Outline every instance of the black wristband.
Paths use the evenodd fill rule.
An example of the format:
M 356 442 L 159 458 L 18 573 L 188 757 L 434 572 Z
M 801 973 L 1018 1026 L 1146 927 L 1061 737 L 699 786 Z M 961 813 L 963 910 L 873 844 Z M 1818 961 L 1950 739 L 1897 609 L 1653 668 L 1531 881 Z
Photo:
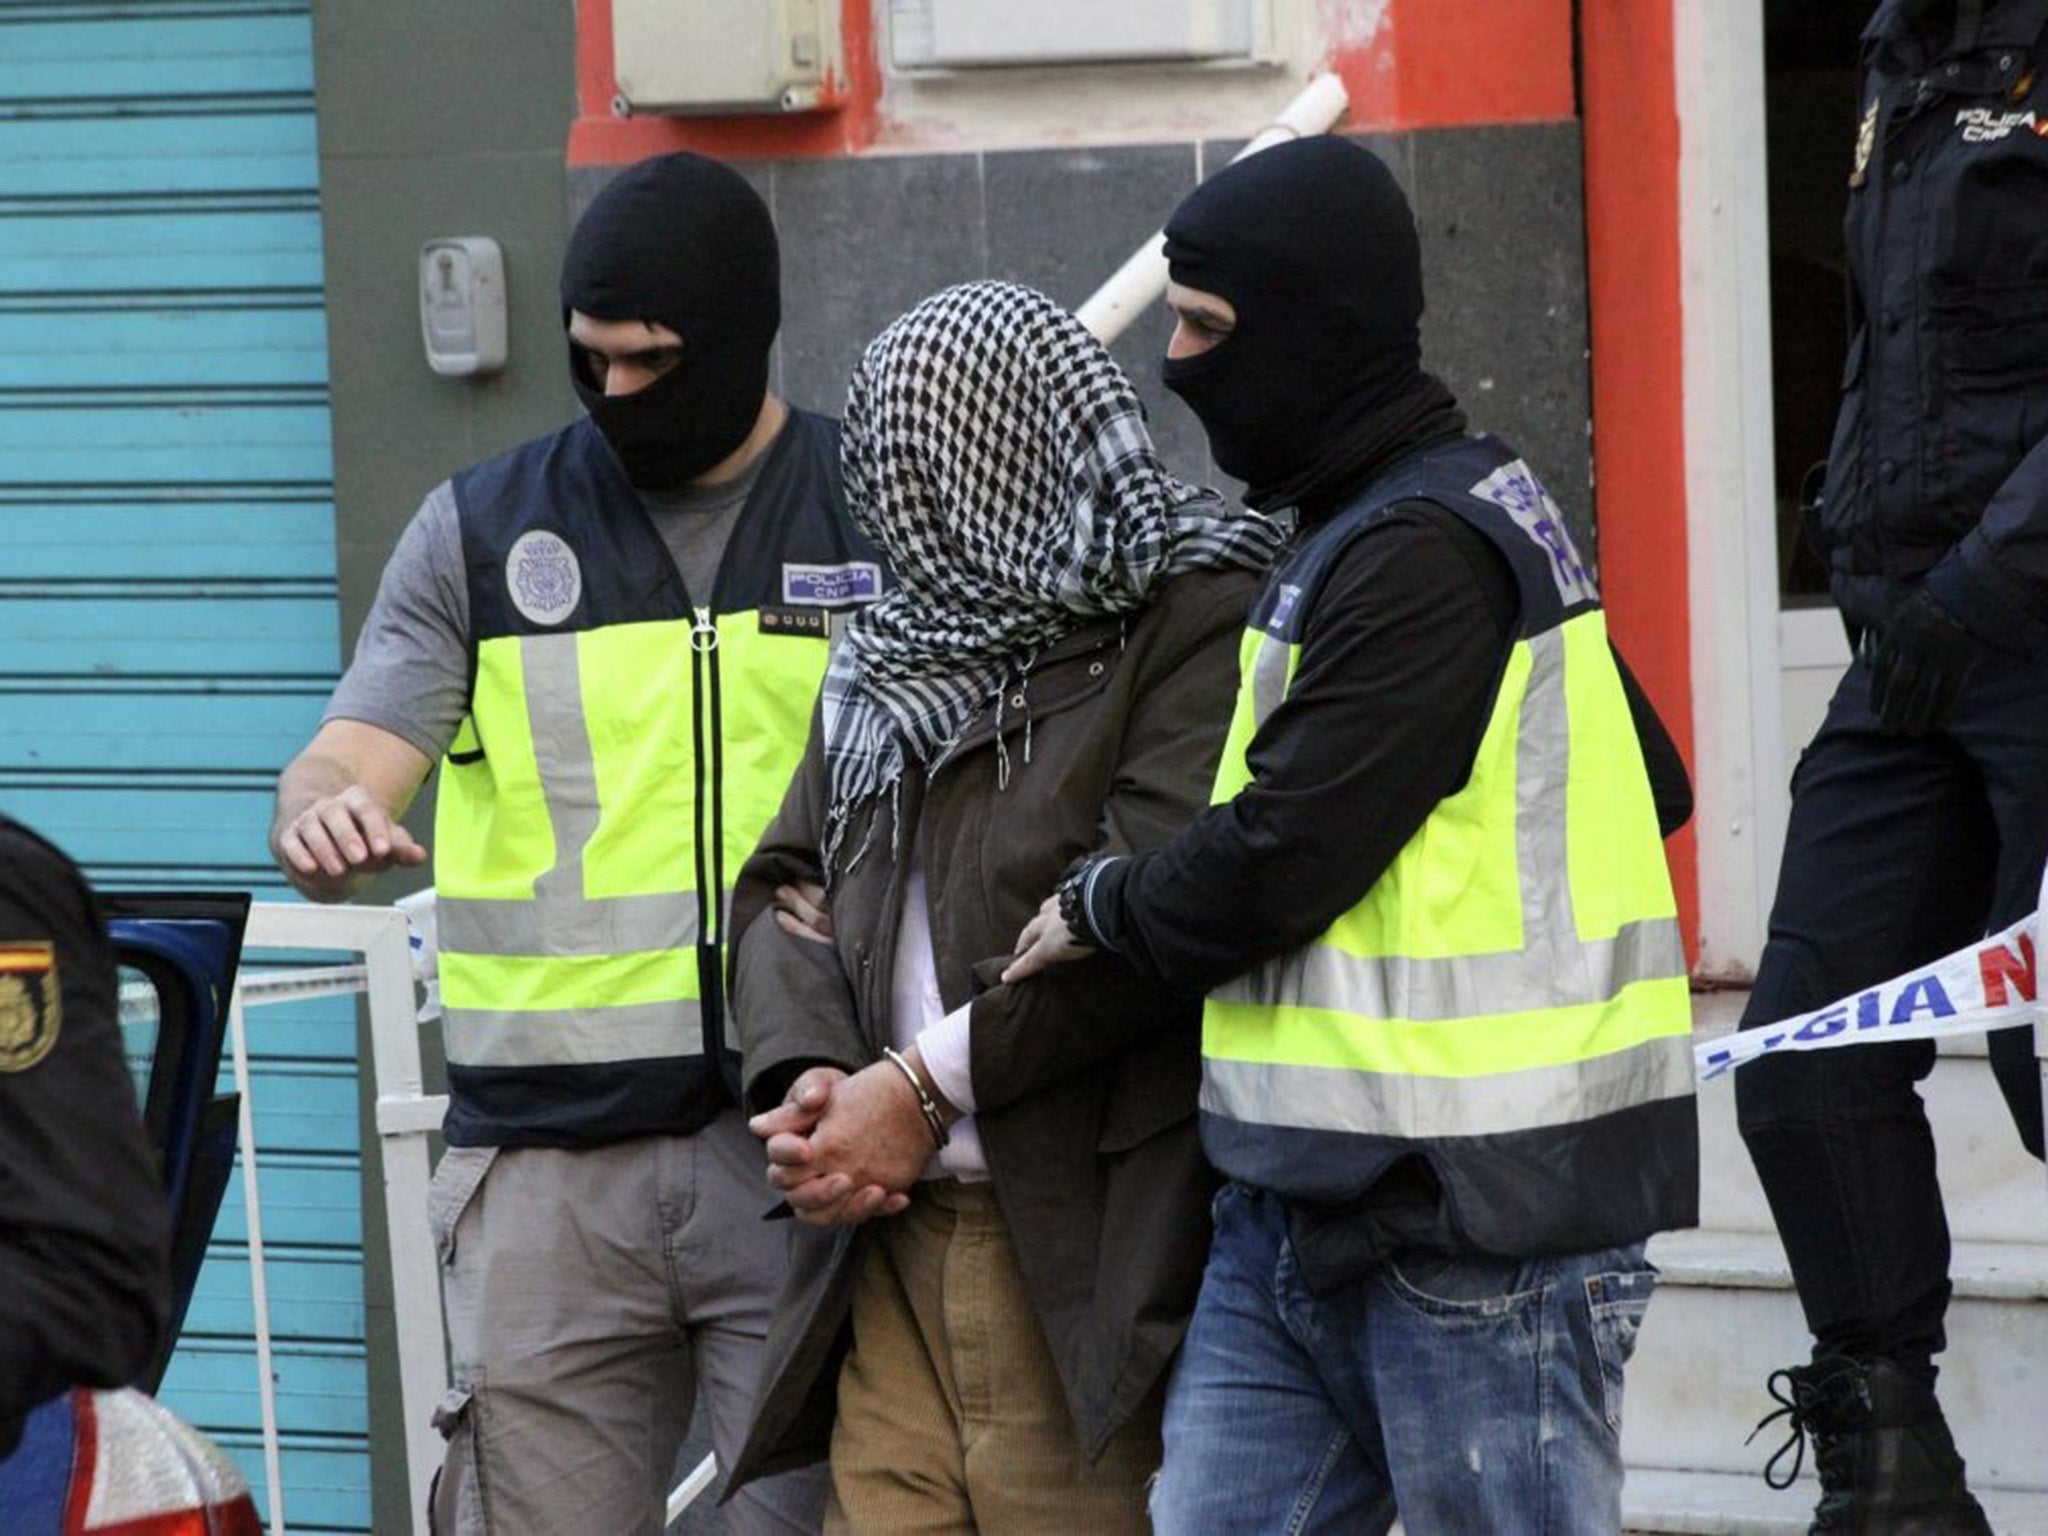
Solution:
M 1100 947 L 1100 938 L 1090 921 L 1085 900 L 1086 889 L 1091 874 L 1107 857 L 1103 855 L 1086 855 L 1072 862 L 1056 887 L 1059 915 L 1076 941 L 1094 947 Z

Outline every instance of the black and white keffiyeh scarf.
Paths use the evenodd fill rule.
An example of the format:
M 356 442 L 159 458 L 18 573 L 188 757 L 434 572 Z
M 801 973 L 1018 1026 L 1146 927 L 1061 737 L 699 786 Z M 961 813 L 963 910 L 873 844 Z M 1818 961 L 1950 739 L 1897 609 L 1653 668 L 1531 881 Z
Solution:
M 1153 449 L 1134 390 L 1108 352 L 1074 317 L 1038 291 L 1010 283 L 976 282 L 947 289 L 915 306 L 871 343 L 853 375 L 841 430 L 845 488 L 852 517 L 889 555 L 899 587 L 848 622 L 822 688 L 829 803 L 823 853 L 828 880 L 850 816 L 859 806 L 899 785 L 907 751 L 927 770 L 937 764 L 978 714 L 1051 643 L 1091 620 L 1142 609 L 1169 577 L 1198 568 L 1264 569 L 1278 554 L 1284 537 L 1275 523 L 1168 475 Z

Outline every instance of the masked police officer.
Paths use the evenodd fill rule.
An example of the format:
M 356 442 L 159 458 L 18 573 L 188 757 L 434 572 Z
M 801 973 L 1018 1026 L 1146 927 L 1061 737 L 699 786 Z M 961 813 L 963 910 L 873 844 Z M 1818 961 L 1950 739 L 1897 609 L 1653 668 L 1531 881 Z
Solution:
M 1201 1105 L 1203 1149 L 1225 1177 L 1207 1267 L 1165 1410 L 1165 1458 L 1150 1510 L 1160 1536 L 1387 1531 L 1397 1512 L 1410 1531 L 1608 1533 L 1621 1526 L 1621 1370 L 1655 1281 L 1643 1239 L 1696 1220 L 1698 1156 L 1685 963 L 1660 835 L 1686 819 L 1690 792 L 1667 736 L 1609 648 L 1598 591 L 1530 465 L 1496 437 L 1471 435 L 1450 391 L 1421 368 L 1422 271 L 1413 214 L 1387 167 L 1356 143 L 1320 136 L 1280 145 L 1220 172 L 1182 202 L 1165 227 L 1176 327 L 1162 375 L 1199 417 L 1221 468 L 1246 480 L 1251 505 L 1298 512 L 1295 538 L 1250 614 L 1238 696 L 1209 808 L 1163 849 L 1078 863 L 1022 936 L 1007 982 L 1100 946 L 1162 982 L 1205 989 Z
M 724 1464 L 736 1452 L 785 1245 L 781 1229 L 765 1223 L 760 1151 L 737 1109 L 736 1060 L 724 1037 L 721 971 L 728 886 L 781 799 L 804 746 L 834 612 L 880 596 L 881 565 L 843 515 L 836 423 L 783 405 L 766 387 L 779 310 L 778 246 L 766 206 L 734 170 L 684 153 L 628 167 L 593 202 L 573 233 L 561 281 L 573 382 L 588 414 L 570 426 L 461 473 L 432 493 L 393 555 L 352 664 L 314 741 L 281 776 L 272 848 L 293 884 L 315 899 L 342 899 L 374 871 L 427 858 L 397 820 L 439 758 L 434 876 L 451 1109 L 432 1195 L 457 1381 L 436 1419 L 450 1443 L 435 1509 L 441 1530 L 660 1532 L 667 1479 L 698 1382 Z M 823 1479 L 800 1473 L 748 1485 L 729 1509 L 734 1532 L 814 1530 Z
M 1797 1014 L 1954 949 L 2025 914 L 2034 903 L 2048 833 L 2048 349 L 2048 0 L 1884 0 L 1863 33 L 1866 65 L 1846 220 L 1852 340 L 1816 527 L 1857 653 L 1797 771 L 1780 887 L 1745 1027 Z M 1822 1487 L 1815 1531 L 1987 1531 L 1932 1391 L 1947 1299 L 1949 1243 L 1929 1130 L 1915 1086 L 1936 1058 L 1931 1041 L 1758 1062 L 1737 1080 L 1741 1127 L 1783 1235 L 1815 1345 L 1812 1363 L 1784 1372 L 1794 1426 L 1816 1435 Z M 2029 1149 L 2042 1153 L 2041 1097 L 2028 1030 L 1993 1034 L 1992 1065 Z

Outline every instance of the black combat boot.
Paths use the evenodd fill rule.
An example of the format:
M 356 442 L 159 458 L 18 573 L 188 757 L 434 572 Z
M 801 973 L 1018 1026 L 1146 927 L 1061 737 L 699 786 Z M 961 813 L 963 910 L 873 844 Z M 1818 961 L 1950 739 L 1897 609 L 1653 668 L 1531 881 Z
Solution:
M 1766 1464 L 1765 1479 L 1775 1488 L 1788 1488 L 1798 1476 L 1808 1433 L 1814 1439 L 1816 1465 L 1823 1492 L 1809 1533 L 1820 1536 L 1992 1536 L 1991 1527 L 1965 1485 L 1964 1468 L 1932 1389 L 1887 1359 L 1867 1362 L 1831 1355 L 1807 1365 L 1774 1372 L 1768 1383 L 1772 1397 L 1783 1406 L 1758 1424 L 1758 1428 L 1789 1415 L 1792 1436 Z M 1776 1467 L 1787 1453 L 1794 1455 L 1791 1470 L 1780 1479 Z

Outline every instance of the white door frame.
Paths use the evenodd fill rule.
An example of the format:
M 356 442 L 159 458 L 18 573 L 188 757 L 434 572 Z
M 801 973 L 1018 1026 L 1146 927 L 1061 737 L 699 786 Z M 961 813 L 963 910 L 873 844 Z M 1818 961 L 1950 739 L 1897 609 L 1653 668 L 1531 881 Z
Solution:
M 1675 92 L 1680 122 L 1680 217 L 1685 459 L 1700 909 L 1699 974 L 1729 981 L 1749 978 L 1762 947 L 1790 801 L 1784 775 L 1773 427 L 1762 0 L 1673 0 Z

